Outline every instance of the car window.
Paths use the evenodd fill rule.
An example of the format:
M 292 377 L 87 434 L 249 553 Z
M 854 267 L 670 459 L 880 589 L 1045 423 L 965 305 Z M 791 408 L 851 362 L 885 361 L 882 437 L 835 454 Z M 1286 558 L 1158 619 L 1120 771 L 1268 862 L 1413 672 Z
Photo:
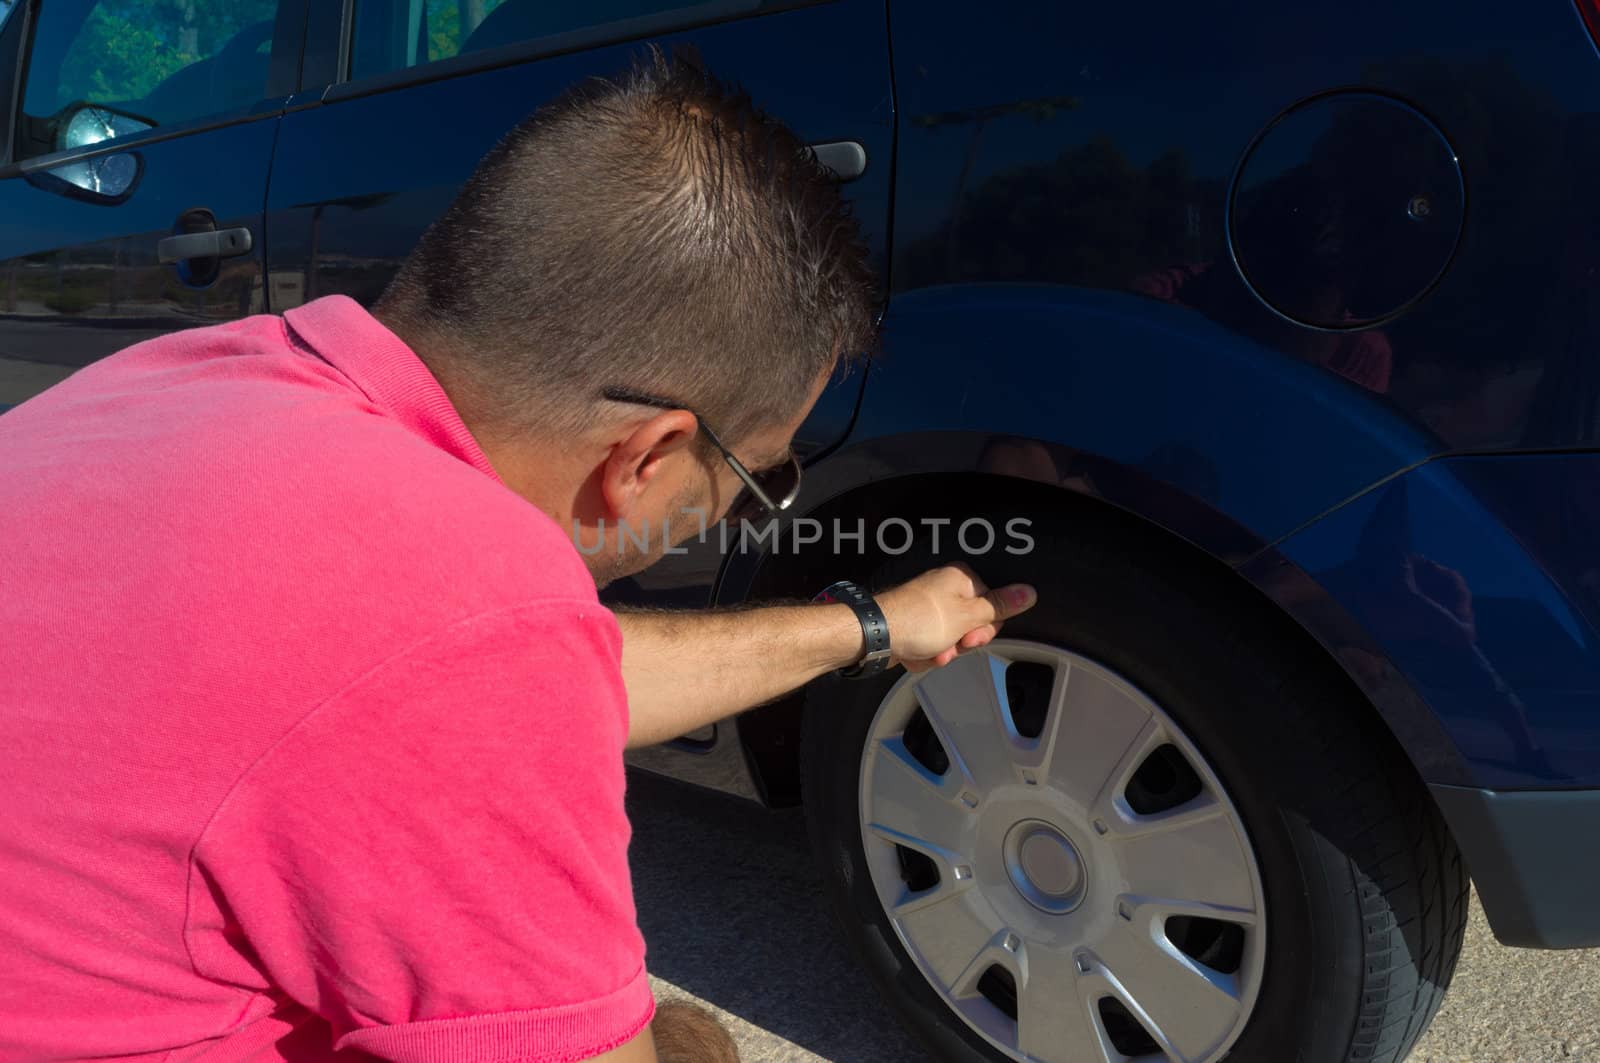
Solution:
M 672 11 L 707 7 L 707 3 L 686 3 L 669 0 L 357 0 L 350 77 L 358 78 L 424 64 L 545 36 L 592 28 Z M 734 5 L 719 5 L 719 14 Z M 744 6 L 758 7 L 757 0 L 753 0 Z
M 24 96 L 25 135 L 19 154 L 31 155 L 84 145 L 153 128 L 237 110 L 264 97 L 268 80 L 277 0 L 56 0 L 40 5 Z

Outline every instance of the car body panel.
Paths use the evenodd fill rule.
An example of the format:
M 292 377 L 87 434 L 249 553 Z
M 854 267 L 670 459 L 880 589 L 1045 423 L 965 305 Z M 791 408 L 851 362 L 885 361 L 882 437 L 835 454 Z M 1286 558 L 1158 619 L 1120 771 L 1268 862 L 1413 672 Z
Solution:
M 1459 457 L 1435 461 L 1388 481 L 1278 545 L 1277 552 L 1307 574 L 1365 630 L 1408 684 L 1430 705 L 1471 770 L 1472 784 L 1498 790 L 1600 787 L 1600 639 L 1593 619 L 1600 615 L 1600 508 L 1594 505 L 1600 485 L 1600 454 Z M 1353 648 L 1337 644 L 1332 648 L 1349 667 L 1379 668 Z
M 990 4 L 978 20 L 962 5 L 938 2 L 893 5 L 892 33 L 899 111 L 892 296 L 950 284 L 1032 282 L 1144 296 L 1188 306 L 1279 356 L 1340 372 L 1454 450 L 1591 445 L 1600 440 L 1593 352 L 1600 331 L 1590 270 L 1600 248 L 1600 73 L 1593 44 L 1570 0 L 1507 5 L 1357 0 L 1336 6 L 1267 4 L 1231 6 Z M 1229 213 L 1232 184 L 1256 137 L 1303 102 L 1352 92 L 1403 101 L 1453 145 L 1465 180 L 1467 222 L 1444 276 L 1394 320 L 1365 331 L 1312 330 L 1284 320 L 1238 283 Z M 1375 129 L 1337 128 L 1303 155 L 1315 183 L 1294 190 L 1293 209 L 1329 212 L 1314 252 L 1327 253 L 1333 281 L 1353 289 L 1389 269 L 1390 246 L 1373 236 L 1403 232 L 1412 191 L 1441 196 L 1433 170 Z M 1143 388 L 1100 395 L 1135 420 L 1147 415 Z M 1238 366 L 1218 365 L 1211 392 L 1247 387 Z M 1286 221 L 1282 247 L 1259 249 L 1287 269 L 1297 267 Z M 1273 417 L 1273 401 L 1263 392 L 1257 415 Z M 1070 424 L 1056 438 L 1074 446 Z

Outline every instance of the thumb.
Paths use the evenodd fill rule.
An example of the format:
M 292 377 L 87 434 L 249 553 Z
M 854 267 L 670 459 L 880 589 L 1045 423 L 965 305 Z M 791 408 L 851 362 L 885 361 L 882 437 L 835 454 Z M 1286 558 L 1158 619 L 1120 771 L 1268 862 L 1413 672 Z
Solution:
M 998 623 L 1024 612 L 1033 606 L 1037 600 L 1037 592 L 1031 585 L 1017 583 L 987 591 L 982 597 L 992 611 L 992 617 L 986 618 L 987 622 Z

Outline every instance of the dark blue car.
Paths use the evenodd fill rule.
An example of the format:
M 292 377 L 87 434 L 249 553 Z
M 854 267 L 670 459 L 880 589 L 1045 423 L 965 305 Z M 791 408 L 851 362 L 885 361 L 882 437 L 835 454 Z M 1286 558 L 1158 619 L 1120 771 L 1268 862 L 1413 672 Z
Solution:
M 943 1060 L 1395 1061 L 1404 1057 L 1438 1007 L 1461 945 L 1469 872 L 1500 940 L 1529 947 L 1600 946 L 1600 147 L 1596 1 L 1163 4 L 798 0 L 0 0 L 0 407 L 18 403 L 89 362 L 146 337 L 344 293 L 369 302 L 499 134 L 569 84 L 624 69 L 645 42 L 688 46 L 797 129 L 845 184 L 883 277 L 883 353 L 870 368 L 834 382 L 801 433 L 806 489 L 775 535 L 712 528 L 690 549 L 614 591 L 622 601 L 687 607 L 809 595 L 839 577 L 885 585 L 943 559 L 965 561 L 989 582 L 1033 581 L 1042 602 L 991 646 L 923 677 L 834 680 L 638 758 L 643 766 L 778 805 L 805 802 L 820 866 L 844 930 L 896 1014 Z

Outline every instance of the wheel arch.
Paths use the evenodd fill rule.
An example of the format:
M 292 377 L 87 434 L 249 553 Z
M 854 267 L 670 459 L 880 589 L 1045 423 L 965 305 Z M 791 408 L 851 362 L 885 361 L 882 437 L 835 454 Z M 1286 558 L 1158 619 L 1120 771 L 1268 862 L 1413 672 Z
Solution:
M 1250 533 L 1204 503 L 1136 469 L 1041 440 L 1026 441 L 1088 473 L 1083 481 L 1104 493 L 977 470 L 970 464 L 932 465 L 954 453 L 982 451 L 987 439 L 959 433 L 882 439 L 849 447 L 833 458 L 835 489 L 803 515 L 823 526 L 898 517 L 914 525 L 957 508 L 972 514 L 1024 516 L 1041 528 L 1116 544 L 1205 587 L 1227 609 L 1243 609 L 1295 642 L 1306 658 L 1377 716 L 1405 755 L 1428 782 L 1466 779 L 1466 768 L 1434 715 L 1408 685 L 1393 680 L 1398 671 L 1354 674 L 1345 666 L 1348 648 L 1360 648 L 1363 660 L 1388 661 L 1382 651 L 1316 583 Z M 839 556 L 825 538 L 816 549 L 733 554 L 720 579 L 716 598 L 720 604 L 777 599 L 806 599 L 827 583 L 843 577 L 866 581 L 887 555 L 869 548 L 860 555 Z M 806 692 L 801 691 L 738 717 L 737 736 L 759 793 L 767 804 L 785 807 L 799 802 L 799 736 Z M 900 474 L 838 487 L 837 469 L 898 469 Z M 984 573 L 983 557 L 969 557 L 981 577 Z
M 1257 343 L 1188 308 L 1133 294 L 1056 285 L 974 284 L 926 288 L 895 295 L 882 326 L 884 351 L 871 365 L 849 441 L 870 443 L 878 459 L 897 462 L 877 474 L 975 467 L 985 459 L 981 452 L 924 453 L 915 449 L 967 432 L 990 442 L 1014 438 L 1127 466 L 1202 503 L 1263 543 L 1273 542 L 1373 485 L 1446 449 L 1441 441 L 1386 400 L 1331 372 Z M 1197 530 L 1177 523 L 1178 534 L 1197 538 Z M 895 451 L 895 440 L 914 441 L 912 449 Z

